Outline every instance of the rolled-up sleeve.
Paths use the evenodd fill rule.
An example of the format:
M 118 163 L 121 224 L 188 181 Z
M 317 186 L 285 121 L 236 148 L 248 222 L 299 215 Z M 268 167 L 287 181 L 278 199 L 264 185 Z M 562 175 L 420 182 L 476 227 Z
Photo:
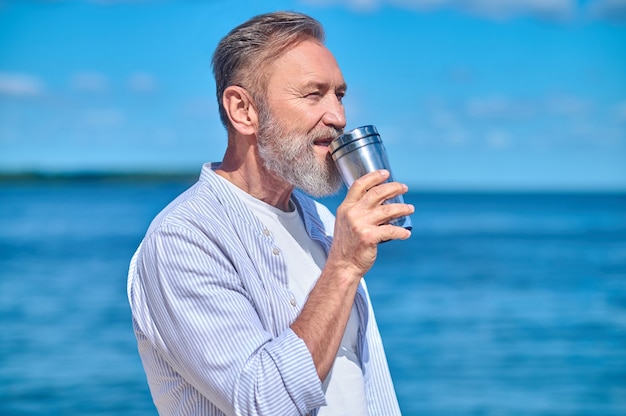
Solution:
M 258 297 L 251 295 L 248 281 L 241 276 L 255 272 L 246 262 L 233 261 L 233 255 L 217 240 L 188 227 L 169 225 L 163 225 L 150 233 L 144 240 L 136 258 L 136 270 L 130 286 L 134 323 L 160 360 L 144 364 L 151 390 L 156 383 L 161 394 L 170 395 L 172 399 L 188 386 L 172 381 L 157 380 L 162 369 L 150 367 L 163 360 L 187 383 L 200 394 L 226 414 L 257 415 L 280 415 L 305 414 L 325 403 L 324 394 L 311 356 L 303 341 L 287 326 L 281 333 L 273 334 L 267 328 L 267 317 L 261 318 L 260 311 L 266 307 Z

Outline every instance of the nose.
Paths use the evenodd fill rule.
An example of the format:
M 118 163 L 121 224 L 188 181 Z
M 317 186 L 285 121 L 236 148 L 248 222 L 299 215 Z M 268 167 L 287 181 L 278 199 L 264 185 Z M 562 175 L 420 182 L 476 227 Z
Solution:
M 333 94 L 329 94 L 328 103 L 322 120 L 325 125 L 333 127 L 337 129 L 343 129 L 346 125 L 345 110 L 340 98 Z

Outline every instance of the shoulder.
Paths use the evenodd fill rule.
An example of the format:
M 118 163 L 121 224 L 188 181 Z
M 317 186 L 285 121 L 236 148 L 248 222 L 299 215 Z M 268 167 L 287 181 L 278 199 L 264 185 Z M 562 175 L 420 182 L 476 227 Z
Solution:
M 243 205 L 213 169 L 220 164 L 204 164 L 198 181 L 167 205 L 155 218 L 150 226 L 151 230 L 165 225 L 174 226 L 188 226 L 195 228 L 211 225 L 220 226 L 227 224 L 226 218 L 245 217 L 246 211 Z
M 148 230 L 147 235 L 151 234 L 155 231 L 164 227 L 173 227 L 186 228 L 190 230 L 196 230 L 204 228 L 215 223 L 212 219 L 221 217 L 220 212 L 224 210 L 205 183 L 199 181 L 193 185 L 173 200 L 164 208 L 160 212 L 152 221 Z

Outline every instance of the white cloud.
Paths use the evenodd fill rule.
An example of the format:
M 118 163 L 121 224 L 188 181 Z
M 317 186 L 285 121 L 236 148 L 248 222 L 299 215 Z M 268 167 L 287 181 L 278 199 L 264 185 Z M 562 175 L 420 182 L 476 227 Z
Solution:
M 217 117 L 218 108 L 217 107 L 217 101 L 212 97 L 204 96 L 202 97 L 197 97 L 189 99 L 181 104 L 180 111 L 183 116 L 203 118 L 203 119 Z
M 118 4 L 129 3 L 150 3 L 155 1 L 153 0 L 88 0 L 88 2 L 105 6 Z
M 468 115 L 473 118 L 484 118 L 504 120 L 518 120 L 531 118 L 537 114 L 537 106 L 531 103 L 520 100 L 516 100 L 500 96 L 493 96 L 491 97 L 481 97 L 470 99 L 466 104 L 466 110 Z
M 445 74 L 447 80 L 456 83 L 463 84 L 471 82 L 475 79 L 474 73 L 468 67 L 460 66 L 455 66 L 448 69 Z
M 450 128 L 442 132 L 442 138 L 447 145 L 458 146 L 469 144 L 470 135 L 467 132 L 460 128 Z
M 588 100 L 573 96 L 561 95 L 563 96 L 558 96 L 548 97 L 545 102 L 545 109 L 551 114 L 567 116 L 578 116 L 587 114 L 593 106 Z
M 455 0 L 453 5 L 462 9 L 466 9 L 477 14 L 497 19 L 501 19 L 521 15 L 531 15 L 539 18 L 556 19 L 568 19 L 575 15 L 577 8 L 577 4 L 576 0 Z
M 597 17 L 618 20 L 626 20 L 626 0 L 589 0 L 586 7 L 581 6 L 577 0 L 300 0 L 304 3 L 315 6 L 322 7 L 342 4 L 349 8 L 359 11 L 368 12 L 386 5 L 405 9 L 421 11 L 429 11 L 444 8 L 452 8 L 468 12 L 491 19 L 501 19 L 519 16 L 532 16 L 538 18 L 552 20 L 566 20 L 574 18 L 583 13 L 591 13 Z
M 157 87 L 157 83 L 156 78 L 152 75 L 148 73 L 144 72 L 138 72 L 131 74 L 128 78 L 128 85 L 131 90 L 135 92 L 142 93 L 148 93 L 156 91 Z
M 153 133 L 153 138 L 156 143 L 163 145 L 172 145 L 177 143 L 177 134 L 172 129 L 163 127 L 158 127 Z
M 614 111 L 617 121 L 621 123 L 625 123 L 626 125 L 626 100 L 624 100 L 616 105 Z
M 29 74 L 19 73 L 0 72 L 0 95 L 17 96 L 27 97 L 28 96 L 36 96 L 42 94 L 44 90 L 44 83 L 38 78 Z
M 118 127 L 124 124 L 125 118 L 124 114 L 121 110 L 115 109 L 91 109 L 82 113 L 81 117 L 81 121 L 88 126 L 110 128 Z
M 487 132 L 485 137 L 488 148 L 494 150 L 502 150 L 511 147 L 512 141 L 509 133 L 501 129 L 496 128 L 492 128 Z
M 596 0 L 588 3 L 588 12 L 591 17 L 617 21 L 626 21 L 626 0 Z
M 458 119 L 454 113 L 446 108 L 442 107 L 438 107 L 433 109 L 431 113 L 431 120 L 434 126 L 441 128 L 456 128 L 459 124 Z
M 506 120 L 525 120 L 548 116 L 571 117 L 584 117 L 589 115 L 594 108 L 594 104 L 589 100 L 572 95 L 550 95 L 548 96 L 528 99 L 514 98 L 503 96 L 497 96 L 475 97 L 468 100 L 465 105 L 465 109 L 468 116 L 477 119 Z
M 371 11 L 377 9 L 379 6 L 379 0 L 350 0 L 349 3 L 350 7 L 361 11 Z
M 73 74 L 70 81 L 73 88 L 78 91 L 85 92 L 106 92 L 109 88 L 108 78 L 103 74 L 92 71 L 83 71 Z

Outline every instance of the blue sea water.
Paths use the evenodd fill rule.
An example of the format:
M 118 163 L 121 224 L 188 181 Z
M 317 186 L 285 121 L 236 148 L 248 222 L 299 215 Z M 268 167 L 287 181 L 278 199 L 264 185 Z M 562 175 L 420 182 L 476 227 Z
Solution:
M 626 415 L 626 194 L 503 194 L 413 193 L 405 198 L 416 206 L 412 239 L 380 245 L 379 258 L 367 278 L 403 415 Z M 126 274 L 129 259 L 154 215 L 189 184 L 182 181 L 111 182 L 71 181 L 0 183 L 0 415 L 155 415 L 134 339 L 126 296 Z M 335 197 L 326 201 L 333 208 L 340 201 Z

